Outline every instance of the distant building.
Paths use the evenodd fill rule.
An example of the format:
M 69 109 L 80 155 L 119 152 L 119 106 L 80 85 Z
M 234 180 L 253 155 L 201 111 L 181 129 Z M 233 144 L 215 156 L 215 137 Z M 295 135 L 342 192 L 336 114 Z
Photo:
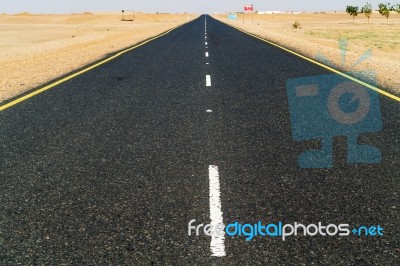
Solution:
M 300 14 L 303 12 L 293 11 L 258 11 L 258 14 Z
M 264 14 L 283 14 L 286 12 L 278 11 L 264 11 Z

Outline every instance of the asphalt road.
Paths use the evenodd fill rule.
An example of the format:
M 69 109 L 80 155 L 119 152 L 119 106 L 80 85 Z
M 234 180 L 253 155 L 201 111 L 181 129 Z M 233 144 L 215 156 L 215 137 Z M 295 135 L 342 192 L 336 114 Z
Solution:
M 298 163 L 298 155 L 306 149 L 318 147 L 318 141 L 300 142 L 293 141 L 286 83 L 289 79 L 330 74 L 328 70 L 244 34 L 209 17 L 202 17 L 164 36 L 99 67 L 1 112 L 0 121 L 0 265 L 131 265 L 166 264 L 171 265 L 194 264 L 233 265 L 312 264 L 337 265 L 395 265 L 400 263 L 399 195 L 400 189 L 400 103 L 386 97 L 380 97 L 383 131 L 361 135 L 361 142 L 372 144 L 382 150 L 382 161 L 378 164 L 348 164 L 346 160 L 346 137 L 335 137 L 333 169 L 301 169 Z M 210 223 L 210 181 L 209 166 L 218 166 L 220 183 L 212 188 L 219 192 L 223 220 L 225 224 L 236 222 L 256 224 L 259 220 L 266 223 L 349 224 L 350 230 L 357 226 L 381 226 L 384 230 L 384 236 L 291 236 L 284 241 L 279 237 L 255 237 L 251 242 L 242 237 L 225 237 L 223 243 L 226 255 L 217 257 L 210 247 L 211 236 L 188 236 L 188 222 L 196 218 L 194 225 Z

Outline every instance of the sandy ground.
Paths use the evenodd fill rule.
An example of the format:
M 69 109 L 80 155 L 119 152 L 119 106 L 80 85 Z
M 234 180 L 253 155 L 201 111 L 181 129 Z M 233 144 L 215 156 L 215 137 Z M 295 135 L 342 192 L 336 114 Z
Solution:
M 301 14 L 290 14 L 256 15 L 246 14 L 244 24 L 241 14 L 236 21 L 228 20 L 226 15 L 214 15 L 215 18 L 262 37 L 314 59 L 324 57 L 330 61 L 333 66 L 347 72 L 356 71 L 372 71 L 376 73 L 379 86 L 395 94 L 400 95 L 400 80 L 397 76 L 400 72 L 400 15 L 392 11 L 388 22 L 378 13 L 372 14 L 369 25 L 367 19 L 362 13 L 357 16 L 354 23 L 351 17 L 345 13 Z M 343 65 L 339 43 L 340 38 L 347 40 L 346 59 Z M 368 50 L 372 50 L 372 56 L 357 66 L 353 66 L 362 55 Z M 301 29 L 294 29 L 292 25 L 296 21 L 300 22 Z
M 31 15 L 26 13 L 15 15 L 0 15 L 0 102 L 15 96 L 21 93 L 38 86 L 101 58 L 112 52 L 119 50 L 166 31 L 174 27 L 196 18 L 196 15 L 186 14 L 134 14 L 127 12 L 125 18 L 135 21 L 121 21 L 122 16 L 118 13 L 55 15 Z

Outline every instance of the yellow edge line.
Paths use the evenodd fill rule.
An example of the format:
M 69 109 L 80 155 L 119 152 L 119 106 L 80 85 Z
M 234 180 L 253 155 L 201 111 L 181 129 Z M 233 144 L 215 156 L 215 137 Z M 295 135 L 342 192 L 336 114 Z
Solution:
M 267 43 L 279 48 L 290 53 L 308 61 L 324 68 L 342 76 L 357 83 L 377 92 L 390 98 L 396 101 L 400 102 L 400 97 L 394 95 L 376 87 L 371 85 L 356 78 L 348 75 L 344 73 L 326 65 L 307 57 L 300 54 L 284 47 L 272 42 L 253 34 L 241 29 L 234 26 L 221 21 L 223 23 L 244 33 L 260 40 Z
M 164 36 L 168 34 L 174 30 L 186 24 L 185 22 L 184 24 L 180 25 L 169 30 L 161 34 L 147 40 L 139 44 L 124 50 L 95 64 L 88 67 L 80 71 L 75 73 L 55 82 L 44 87 L 19 98 L 4 105 L 0 106 L 0 112 L 37 95 L 54 87 L 74 78 L 82 74 L 102 65 L 128 52 L 146 44 L 152 41 Z

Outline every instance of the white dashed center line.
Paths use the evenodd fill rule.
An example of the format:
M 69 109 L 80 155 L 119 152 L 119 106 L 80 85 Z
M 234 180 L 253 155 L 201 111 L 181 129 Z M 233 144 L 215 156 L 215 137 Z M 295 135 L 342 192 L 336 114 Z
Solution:
M 210 216 L 211 224 L 214 228 L 221 227 L 225 227 L 223 223 L 223 219 L 221 207 L 220 192 L 220 182 L 219 177 L 218 166 L 210 165 L 209 168 L 209 183 L 210 189 L 209 193 L 210 201 Z M 225 247 L 225 230 L 223 230 L 223 234 L 219 235 L 213 234 L 211 239 L 210 248 L 213 256 L 217 257 L 221 257 L 226 256 Z
M 211 252 L 213 257 L 222 257 L 226 256 L 225 245 L 225 226 L 223 222 L 223 216 L 221 204 L 220 193 L 220 186 L 219 173 L 218 166 L 210 165 L 209 168 L 209 201 L 211 226 L 217 230 L 222 227 L 222 233 L 218 234 L 212 234 L 211 239 L 210 246 Z M 211 75 L 206 75 L 206 86 L 211 88 Z M 207 34 L 206 29 L 207 20 L 205 16 L 205 45 L 208 50 Z M 212 109 L 208 109 L 205 113 L 213 113 Z M 209 52 L 205 52 L 205 57 L 208 58 L 209 56 Z M 209 62 L 206 62 L 206 65 L 209 65 Z
M 206 75 L 206 86 L 209 87 L 211 86 L 211 76 L 210 75 Z

